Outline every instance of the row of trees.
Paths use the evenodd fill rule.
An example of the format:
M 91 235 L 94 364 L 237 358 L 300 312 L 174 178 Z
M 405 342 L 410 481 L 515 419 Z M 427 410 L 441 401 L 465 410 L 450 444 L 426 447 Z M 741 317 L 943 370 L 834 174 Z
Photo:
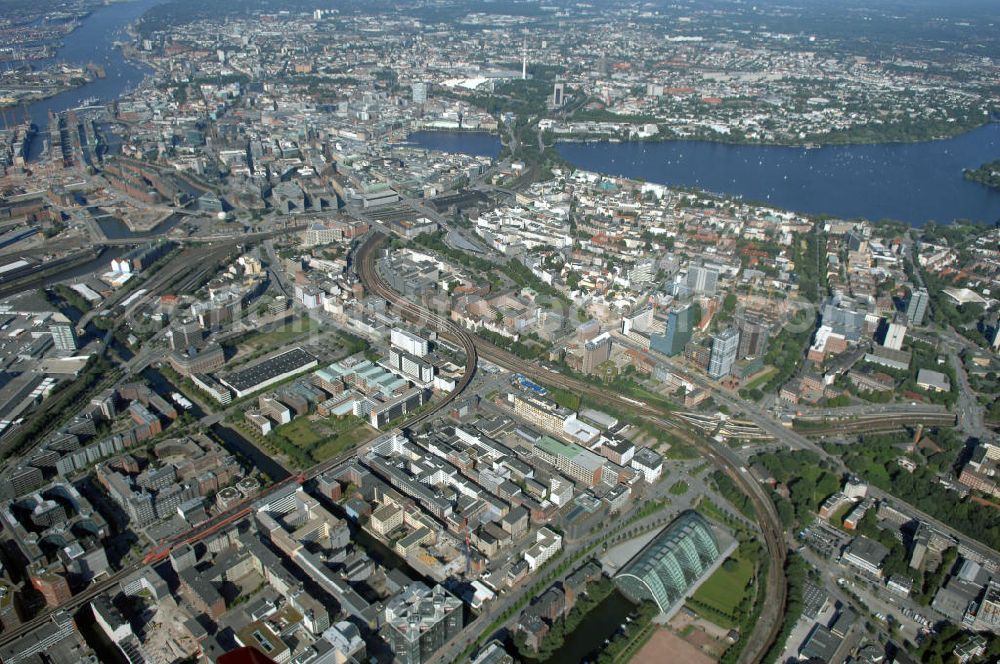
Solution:
M 921 454 L 921 462 L 912 474 L 900 466 L 896 461 L 904 452 L 893 445 L 876 445 L 871 439 L 876 437 L 866 437 L 868 441 L 851 447 L 843 457 L 845 464 L 853 471 L 881 489 L 888 492 L 970 537 L 976 539 L 993 548 L 1000 548 L 1000 510 L 968 500 L 960 500 L 956 494 L 939 483 L 937 474 L 948 467 L 954 459 L 954 452 L 948 450 L 938 453 Z M 939 432 L 936 437 L 938 444 L 948 439 Z
M 800 295 L 811 302 L 818 303 L 826 293 L 828 287 L 825 258 L 826 254 L 825 245 L 825 235 L 821 235 L 817 232 L 809 232 L 793 244 L 794 252 L 795 274 L 798 280 Z
M 984 116 L 973 112 L 956 112 L 955 117 L 946 119 L 914 118 L 904 115 L 892 122 L 875 124 L 862 125 L 826 133 L 810 135 L 807 140 L 814 142 L 822 142 L 828 144 L 855 144 L 920 142 L 959 135 L 983 124 Z
M 539 278 L 526 266 L 517 259 L 511 259 L 506 265 L 505 270 L 505 274 L 514 281 L 516 285 L 522 288 L 529 288 L 544 296 L 561 301 L 568 304 L 568 299 L 556 288 L 551 285 L 546 283 Z
M 808 324 L 809 311 L 803 310 L 775 337 L 769 341 L 769 345 L 765 358 L 765 364 L 774 367 L 774 371 L 768 378 L 763 387 L 746 390 L 746 396 L 758 400 L 766 393 L 775 391 L 795 374 L 801 364 L 806 348 L 812 339 L 813 325 Z
M 785 608 L 782 620 L 782 627 L 774 643 L 764 656 L 763 661 L 772 664 L 777 661 L 784 649 L 785 644 L 803 611 L 803 593 L 807 579 L 808 567 L 805 561 L 796 553 L 790 553 L 786 559 L 784 573 L 787 584 L 787 592 Z
M 477 335 L 489 342 L 514 354 L 521 359 L 530 360 L 538 359 L 542 354 L 544 347 L 540 344 L 527 344 L 487 329 L 482 328 L 477 331 Z
M 515 645 L 523 660 L 546 660 L 564 645 L 567 637 L 571 636 L 586 616 L 599 605 L 611 594 L 615 587 L 611 579 L 605 576 L 601 577 L 588 585 L 585 593 L 578 597 L 572 609 L 562 617 L 554 621 L 548 633 L 544 639 L 537 653 L 533 653 L 526 645 L 523 635 L 519 633 L 515 640 Z
M 44 290 L 43 294 L 50 303 L 62 309 L 66 306 L 71 306 L 81 313 L 85 313 L 91 309 L 90 303 L 78 293 L 68 286 L 61 284 L 57 284 L 50 290 Z
M 731 618 L 735 620 L 740 635 L 737 641 L 726 650 L 720 659 L 720 664 L 735 664 L 740 658 L 759 619 L 765 597 L 762 590 L 766 588 L 767 568 L 759 563 L 765 558 L 764 548 L 761 543 L 744 535 L 741 539 L 737 556 L 741 559 L 754 561 L 754 574 L 742 590 L 742 597 Z M 730 557 L 723 564 L 723 569 L 738 563 Z
M 634 613 L 634 619 L 625 630 L 615 633 L 608 645 L 604 647 L 594 660 L 595 664 L 614 664 L 625 661 L 629 661 L 650 632 L 652 620 L 659 614 L 659 608 L 655 603 L 646 601 Z
M 488 279 L 493 289 L 497 291 L 503 282 L 497 268 L 501 266 L 505 277 L 521 288 L 530 288 L 543 296 L 566 303 L 568 301 L 560 291 L 551 285 L 544 282 L 539 278 L 525 265 L 516 259 L 512 259 L 502 266 L 497 265 L 476 255 L 452 248 L 445 241 L 445 231 L 422 234 L 413 239 L 413 243 L 438 254 Z
M 485 274 L 492 273 L 495 267 L 493 263 L 474 254 L 452 248 L 445 241 L 445 230 L 432 233 L 423 233 L 412 239 L 413 243 L 443 256 L 475 272 Z
M 269 435 L 265 436 L 240 421 L 234 421 L 233 425 L 238 432 L 245 437 L 251 439 L 257 447 L 269 451 L 274 454 L 280 454 L 289 460 L 295 468 L 300 469 L 307 468 L 313 465 L 314 461 L 307 451 L 288 440 L 282 434 L 273 432 Z
M 712 481 L 720 495 L 724 498 L 745 516 L 751 519 L 755 519 L 755 512 L 752 502 L 748 496 L 744 493 L 739 488 L 731 478 L 720 470 L 716 470 L 710 476 Z
M 953 623 L 946 623 L 930 638 L 924 641 L 916 652 L 918 660 L 925 664 L 943 664 L 957 661 L 954 653 L 955 649 L 970 639 L 970 634 L 960 626 Z M 1000 636 L 984 632 L 978 635 L 985 640 L 986 652 L 983 657 L 971 661 L 992 662 L 1000 661 Z
M 823 460 L 814 452 L 807 450 L 798 451 L 767 453 L 754 456 L 754 462 L 766 468 L 778 482 L 784 484 L 789 490 L 788 501 L 776 494 L 772 496 L 781 519 L 786 527 L 801 526 L 810 522 L 822 501 L 840 489 L 840 478 L 828 461 Z

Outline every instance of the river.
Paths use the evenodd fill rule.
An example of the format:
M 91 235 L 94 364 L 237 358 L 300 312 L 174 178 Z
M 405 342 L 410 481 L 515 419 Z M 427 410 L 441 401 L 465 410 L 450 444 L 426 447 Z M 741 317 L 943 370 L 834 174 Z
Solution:
M 64 38 L 64 42 L 53 59 L 37 61 L 35 65 L 39 68 L 58 61 L 74 65 L 97 64 L 105 69 L 105 77 L 29 105 L 28 112 L 39 133 L 29 146 L 28 160 L 36 159 L 41 152 L 47 132 L 49 111 L 59 112 L 79 107 L 85 99 L 96 97 L 102 102 L 112 102 L 125 92 L 138 86 L 149 71 L 141 65 L 127 61 L 114 43 L 130 39 L 125 30 L 127 26 L 163 0 L 135 0 L 130 2 L 114 3 L 95 9 L 78 28 Z
M 733 145 L 703 141 L 675 141 L 655 143 L 561 143 L 556 147 L 560 155 L 580 168 L 671 185 L 689 186 L 746 198 L 797 211 L 848 218 L 893 219 L 919 225 L 932 220 L 946 222 L 961 219 L 992 223 L 1000 219 L 1000 193 L 963 179 L 961 170 L 1000 158 L 1000 124 L 992 123 L 954 138 L 920 143 L 829 146 L 813 149 L 752 145 Z M 108 102 L 140 84 L 149 70 L 125 60 L 114 42 L 127 40 L 126 27 L 161 0 L 138 0 L 99 7 L 78 28 L 67 36 L 53 60 L 82 65 L 92 62 L 105 68 L 106 77 L 30 105 L 27 110 L 40 131 L 29 147 L 28 159 L 36 159 L 42 149 L 50 110 L 58 112 L 80 106 L 89 96 Z M 495 157 L 500 153 L 498 137 L 480 133 L 416 132 L 409 137 L 408 143 L 429 149 Z
M 436 151 L 467 154 L 475 156 L 486 156 L 496 159 L 499 155 L 501 147 L 499 138 L 497 135 L 480 132 L 421 131 L 410 134 L 404 145 L 410 145 Z
M 695 187 L 718 193 L 738 195 L 786 209 L 845 218 L 894 219 L 918 226 L 930 221 L 949 222 L 960 219 L 991 223 L 1000 219 L 1000 193 L 964 179 L 961 170 L 1000 158 L 1000 123 L 991 123 L 954 138 L 920 143 L 828 146 L 813 149 L 754 145 L 734 145 L 703 141 L 675 141 L 654 143 L 560 142 L 556 149 L 561 156 L 579 168 L 671 185 Z M 426 148 L 485 155 L 490 141 L 497 151 L 500 143 L 496 136 L 418 132 L 409 136 L 409 142 Z

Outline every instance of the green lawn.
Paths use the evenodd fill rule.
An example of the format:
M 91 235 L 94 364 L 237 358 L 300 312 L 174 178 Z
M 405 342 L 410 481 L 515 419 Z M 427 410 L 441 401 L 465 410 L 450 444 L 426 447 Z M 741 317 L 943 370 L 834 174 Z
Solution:
M 361 421 L 356 421 L 355 426 L 342 432 L 335 437 L 326 441 L 310 453 L 318 463 L 337 456 L 360 442 L 366 440 L 375 434 L 376 430 Z
M 666 458 L 674 460 L 688 460 L 698 458 L 699 454 L 697 449 L 693 446 L 677 438 L 671 437 L 668 442 L 669 448 L 663 454 Z
M 315 430 L 312 422 L 306 417 L 299 416 L 294 418 L 289 424 L 282 425 L 274 429 L 272 435 L 281 436 L 296 446 L 307 450 L 322 440 L 322 436 Z
M 253 334 L 246 338 L 241 340 L 239 344 L 241 348 L 251 347 L 256 348 L 265 348 L 285 345 L 298 338 L 318 331 L 319 327 L 318 322 L 309 317 L 300 317 L 287 324 L 268 332 Z
M 669 490 L 672 495 L 678 496 L 683 495 L 688 492 L 689 488 L 688 484 L 685 481 L 681 480 L 672 485 Z
M 325 461 L 344 452 L 360 442 L 369 439 L 377 432 L 363 420 L 349 416 L 339 420 L 331 419 L 310 420 L 307 416 L 298 416 L 289 423 L 276 428 L 269 436 L 277 443 L 279 439 L 299 449 L 306 454 L 315 462 Z
M 547 387 L 549 394 L 548 396 L 561 406 L 574 410 L 580 410 L 581 400 L 580 395 L 570 391 L 559 388 L 551 387 Z
M 843 521 L 849 512 L 855 508 L 855 503 L 850 503 L 843 506 L 836 511 L 829 519 L 830 524 L 842 530 L 846 530 L 843 525 Z
M 737 610 L 742 601 L 750 580 L 753 576 L 755 564 L 752 560 L 737 557 L 738 553 L 729 558 L 737 564 L 730 570 L 726 569 L 729 565 L 724 564 L 709 577 L 698 589 L 692 597 L 691 608 L 710 621 L 728 630 L 738 624 Z
M 766 367 L 760 371 L 754 379 L 741 388 L 744 390 L 750 390 L 758 387 L 768 380 L 768 379 L 774 371 L 774 367 Z

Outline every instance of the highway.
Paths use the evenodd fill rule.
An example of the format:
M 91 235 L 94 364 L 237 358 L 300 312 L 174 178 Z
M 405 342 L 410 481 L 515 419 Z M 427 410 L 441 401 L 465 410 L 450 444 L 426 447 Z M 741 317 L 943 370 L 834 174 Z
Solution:
M 650 424 L 670 431 L 698 448 L 706 458 L 728 475 L 751 498 L 769 555 L 769 566 L 762 612 L 739 662 L 759 662 L 776 639 L 781 627 L 787 595 L 787 585 L 784 578 L 784 564 L 787 552 L 783 529 L 775 508 L 766 492 L 745 470 L 740 459 L 729 447 L 693 434 L 683 422 L 675 420 L 676 415 L 647 405 L 637 408 L 637 403 L 583 381 L 545 369 L 532 362 L 521 359 L 478 337 L 472 335 L 449 320 L 405 299 L 390 287 L 378 273 L 374 260 L 378 250 L 386 240 L 384 235 L 373 233 L 357 253 L 356 266 L 360 277 L 368 292 L 382 297 L 394 307 L 399 314 L 423 325 L 434 328 L 441 336 L 459 343 L 484 359 L 513 372 L 518 372 L 540 383 L 562 388 L 637 415 Z M 480 619 L 471 626 L 482 630 L 489 622 Z
M 976 393 L 970 385 L 967 373 L 961 359 L 955 350 L 949 349 L 948 353 L 950 362 L 955 372 L 958 385 L 952 387 L 958 391 L 958 401 L 956 405 L 959 426 L 965 431 L 974 437 L 983 440 L 989 437 L 989 431 L 985 428 L 984 409 L 976 397 Z

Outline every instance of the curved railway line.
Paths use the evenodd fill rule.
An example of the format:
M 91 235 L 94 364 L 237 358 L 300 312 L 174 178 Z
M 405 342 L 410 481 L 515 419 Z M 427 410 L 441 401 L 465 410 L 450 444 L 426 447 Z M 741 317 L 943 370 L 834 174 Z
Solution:
M 355 265 L 360 278 L 367 289 L 385 299 L 401 314 L 433 326 L 439 335 L 461 346 L 465 352 L 466 360 L 464 375 L 454 389 L 438 402 L 437 407 L 426 411 L 409 420 L 406 426 L 411 427 L 435 414 L 443 407 L 455 399 L 471 384 L 478 366 L 478 348 L 473 337 L 455 323 L 418 305 L 409 302 L 389 287 L 377 272 L 373 255 L 385 239 L 383 235 L 375 234 L 360 247 L 355 257 Z
M 462 394 L 474 379 L 479 357 L 542 382 L 566 389 L 635 413 L 646 422 L 671 431 L 697 448 L 750 496 L 769 555 L 769 568 L 762 612 L 741 656 L 740 662 L 759 662 L 777 638 L 781 628 L 787 592 L 783 570 L 786 553 L 782 529 L 775 509 L 764 489 L 746 473 L 735 454 L 727 447 L 694 435 L 670 414 L 606 391 L 588 383 L 543 369 L 476 337 L 449 319 L 405 299 L 385 282 L 375 267 L 375 255 L 385 240 L 385 235 L 374 234 L 358 249 L 355 267 L 368 292 L 384 298 L 400 315 L 436 329 L 440 336 L 462 347 L 466 355 L 465 372 L 455 389 L 426 409 L 403 422 L 401 428 L 410 428 L 433 417 Z M 342 462 L 344 454 L 310 468 L 267 489 L 192 529 L 176 536 L 152 549 L 142 560 L 138 560 L 82 591 L 55 609 L 48 610 L 0 636 L 0 645 L 4 645 L 46 623 L 57 610 L 75 611 L 99 595 L 112 589 L 127 576 L 167 557 L 173 548 L 184 543 L 194 543 L 247 516 L 252 508 L 252 502 L 267 495 L 293 481 L 302 484 Z
M 750 477 L 738 458 L 728 447 L 692 434 L 683 422 L 673 421 L 673 414 L 625 398 L 580 380 L 541 368 L 471 334 L 452 321 L 407 300 L 388 285 L 378 272 L 375 261 L 375 255 L 386 239 L 384 235 L 376 233 L 369 237 L 359 250 L 356 257 L 356 269 L 366 289 L 390 303 L 400 314 L 424 325 L 435 327 L 440 335 L 463 345 L 468 356 L 479 356 L 493 363 L 541 382 L 574 392 L 637 414 L 643 420 L 658 427 L 667 429 L 697 448 L 715 465 L 728 475 L 751 499 L 769 555 L 769 566 L 762 611 L 740 658 L 741 662 L 760 662 L 780 633 L 787 597 L 787 585 L 784 579 L 784 566 L 787 550 L 784 540 L 784 532 L 776 510 L 765 490 Z
M 11 630 L 5 630 L 0 636 L 0 645 L 4 645 L 27 634 L 51 620 L 53 613 L 61 610 L 74 612 L 101 594 L 111 590 L 128 576 L 150 565 L 154 565 L 166 558 L 174 548 L 183 544 L 194 543 L 250 515 L 253 502 L 267 496 L 291 482 L 303 483 L 318 476 L 342 462 L 345 456 L 355 453 L 353 449 L 346 453 L 315 465 L 299 474 L 264 489 L 256 495 L 237 504 L 196 527 L 175 536 L 153 548 L 140 560 L 135 561 L 103 579 L 96 582 L 57 607 L 46 610 Z M 444 318 L 436 317 L 436 323 L 443 328 L 453 330 L 444 336 L 460 344 L 466 353 L 465 374 L 452 391 L 422 411 L 400 424 L 400 428 L 410 428 L 434 416 L 456 399 L 472 382 L 478 362 L 477 348 L 469 337 L 457 333 L 458 327 Z M 157 283 L 168 283 L 181 273 L 181 269 L 167 271 L 159 277 Z M 363 257 L 375 247 L 366 245 L 359 253 L 359 257 Z

